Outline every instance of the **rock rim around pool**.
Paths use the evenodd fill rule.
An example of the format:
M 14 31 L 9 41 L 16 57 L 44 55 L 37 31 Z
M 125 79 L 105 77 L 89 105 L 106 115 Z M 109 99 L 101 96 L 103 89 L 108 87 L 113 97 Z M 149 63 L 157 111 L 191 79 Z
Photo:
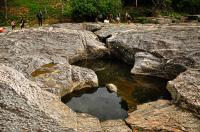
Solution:
M 14 68 L 22 73 L 31 80 L 36 80 L 41 87 L 59 95 L 65 94 L 62 89 L 66 89 L 66 93 L 83 88 L 88 87 L 94 87 L 98 85 L 97 77 L 94 72 L 88 69 L 80 68 L 73 66 L 69 64 L 86 58 L 97 58 L 105 55 L 108 51 L 104 44 L 99 41 L 97 36 L 91 32 L 86 30 L 82 30 L 68 29 L 56 27 L 44 27 L 38 28 L 25 29 L 22 31 L 18 31 L 18 30 L 1 35 L 0 40 L 0 47 L 1 51 L 0 58 L 0 64 L 2 64 Z M 46 78 L 32 78 L 32 73 L 41 68 L 45 65 L 51 64 L 52 63 L 60 65 L 58 70 L 60 73 L 52 72 L 55 74 L 49 73 L 45 73 Z M 55 79 L 58 79 L 59 84 L 63 84 L 65 78 L 67 83 L 65 86 L 61 86 L 61 90 L 54 85 L 47 87 L 46 83 L 52 81 L 52 83 L 58 81 Z M 62 70 L 66 70 L 69 72 L 63 71 L 62 75 Z
M 131 127 L 133 131 L 148 131 L 146 132 L 163 131 L 169 132 L 173 131 L 180 132 L 184 131 L 191 132 L 199 132 L 200 128 L 200 120 L 191 113 L 187 111 L 185 111 L 176 106 L 172 104 L 167 100 L 159 100 L 157 101 L 148 103 L 137 106 L 137 110 L 129 114 L 129 116 L 126 120 L 127 124 L 129 124 Z
M 153 25 L 148 24 L 144 25 L 137 24 L 139 25 L 121 25 L 119 26 L 111 25 L 103 27 L 101 30 L 95 32 L 96 35 L 100 37 L 100 39 L 105 40 L 107 47 L 111 50 L 111 54 L 128 63 L 134 65 L 132 72 L 134 74 L 150 75 L 165 78 L 170 80 L 173 79 L 182 72 L 189 68 L 198 68 L 200 65 L 199 61 L 200 55 L 200 42 L 199 38 L 200 26 L 199 24 L 193 25 L 182 24 L 178 25 Z
M 55 28 L 50 32 L 50 28 L 42 28 L 38 29 L 26 29 L 22 32 L 18 31 L 9 32 L 0 36 L 0 47 L 1 51 L 0 58 L 0 63 L 10 67 L 0 67 L 1 85 L 0 89 L 1 99 L 0 108 L 1 123 L 0 130 L 7 131 L 44 131 L 77 131 L 80 127 L 74 122 L 78 122 L 78 116 L 61 102 L 58 97 L 48 92 L 43 91 L 34 82 L 30 81 L 31 77 L 31 73 L 46 64 L 53 63 L 65 64 L 69 62 L 74 62 L 81 59 L 86 58 L 90 55 L 95 58 L 107 52 L 107 49 L 103 43 L 99 42 L 97 36 L 88 31 L 83 31 Z M 199 69 L 199 60 L 200 56 L 199 47 L 199 25 L 190 26 L 184 25 L 174 25 L 170 26 L 156 25 L 122 25 L 113 27 L 109 25 L 111 27 L 104 27 L 95 33 L 101 38 L 107 41 L 106 45 L 112 50 L 112 54 L 131 64 L 135 63 L 139 70 L 133 68 L 134 74 L 145 74 L 157 76 L 169 79 L 172 79 L 179 74 L 179 73 L 189 69 Z M 174 105 L 167 103 L 159 103 L 168 110 L 163 109 L 159 112 L 156 108 L 160 105 L 152 101 L 153 107 L 149 108 L 159 114 L 159 118 L 162 119 L 164 113 L 169 112 L 169 120 L 163 119 L 164 123 L 158 126 L 164 125 L 162 128 L 150 125 L 144 126 L 148 121 L 152 123 L 151 116 L 155 116 L 154 112 L 150 114 L 147 121 L 143 118 L 138 122 L 130 117 L 127 122 L 133 129 L 137 128 L 145 130 L 158 130 L 163 129 L 167 131 L 174 130 L 174 128 L 169 128 L 166 124 L 170 126 L 177 126 L 175 130 L 184 131 L 199 131 L 199 120 L 189 112 L 185 111 Z M 199 116 L 199 99 L 198 95 L 191 96 L 193 91 L 199 90 L 198 83 L 199 82 L 198 73 L 187 71 L 175 80 L 170 83 L 169 91 L 173 94 L 173 99 L 180 104 L 181 108 L 187 108 Z M 93 126 L 100 132 L 99 121 L 94 117 L 89 116 L 89 120 L 93 122 L 91 118 L 95 118 L 94 124 L 98 126 L 91 125 L 91 129 L 88 120 L 89 127 L 82 127 L 81 131 L 86 131 L 91 130 Z M 175 71 L 177 66 L 184 70 L 176 73 Z M 141 108 L 142 111 L 139 117 L 143 116 L 146 109 Z M 184 80 L 180 78 L 186 78 L 186 84 L 181 87 Z M 149 64 L 144 67 L 138 62 Z M 155 124 L 163 123 L 159 119 Z M 173 115 L 180 115 L 175 120 Z M 139 51 L 144 55 L 138 54 L 136 58 L 135 56 Z M 184 92 L 189 90 L 189 96 Z M 177 120 L 182 116 L 184 120 Z M 152 74 L 156 71 L 156 75 Z M 137 110 L 133 115 L 137 114 Z M 173 113 L 171 117 L 170 112 Z M 191 76 L 194 80 L 190 79 Z M 193 89 L 188 89 L 190 87 Z
M 180 74 L 177 78 L 173 80 L 168 82 L 168 84 L 167 88 L 171 94 L 174 101 L 174 103 L 175 103 L 183 108 L 187 109 L 193 112 L 199 117 L 200 117 L 200 70 L 198 70 L 190 69 L 185 72 Z
M 58 97 L 48 92 L 43 90 L 37 86 L 34 82 L 32 82 L 25 78 L 22 74 L 15 70 L 11 68 L 4 66 L 0 66 L 0 104 L 0 117 L 1 115 L 0 122 L 1 122 L 0 129 L 2 131 L 12 131 L 10 132 L 19 131 L 61 131 L 76 130 L 77 128 L 76 119 L 77 121 L 76 113 L 71 110 L 66 106 L 62 103 Z
M 98 85 L 98 80 L 97 76 L 94 71 L 91 70 L 86 68 L 83 68 L 76 66 L 68 64 L 55 64 L 49 67 L 47 66 L 52 64 L 48 64 L 43 66 L 32 73 L 32 80 L 38 84 L 42 89 L 49 91 L 61 97 L 74 91 L 83 90 L 81 89 L 88 88 L 96 88 Z

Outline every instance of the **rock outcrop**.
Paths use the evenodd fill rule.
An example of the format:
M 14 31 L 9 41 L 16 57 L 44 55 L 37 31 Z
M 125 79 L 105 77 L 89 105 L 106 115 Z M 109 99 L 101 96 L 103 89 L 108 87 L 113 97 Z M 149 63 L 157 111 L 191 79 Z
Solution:
M 179 75 L 175 80 L 171 81 L 168 82 L 168 84 L 167 88 L 169 92 L 170 92 L 175 103 L 182 107 L 192 111 L 193 112 L 198 116 L 200 117 L 200 70 L 193 70 L 191 69 Z
M 46 27 L 35 29 L 26 29 L 22 31 L 5 32 L 4 34 L 0 34 L 0 104 L 0 131 L 71 131 L 94 131 L 127 132 L 131 131 L 128 125 L 135 131 L 185 131 L 198 132 L 200 129 L 200 96 L 200 80 L 200 41 L 199 36 L 200 30 L 200 26 L 196 25 L 189 26 L 181 25 L 148 25 L 132 24 L 128 25 L 124 24 L 116 25 L 109 24 L 105 25 L 99 24 L 83 23 L 85 24 L 57 24 L 50 27 Z M 134 66 L 130 73 L 136 74 L 151 75 L 173 80 L 168 83 L 167 88 L 172 95 L 173 102 L 186 109 L 182 109 L 166 100 L 160 100 L 144 104 L 138 106 L 137 110 L 131 113 L 126 121 L 119 120 L 105 121 L 101 123 L 98 119 L 87 114 L 74 112 L 60 101 L 60 97 L 75 90 L 79 90 L 88 87 L 94 87 L 98 86 L 98 80 L 96 74 L 92 70 L 71 65 L 69 64 L 87 58 L 95 58 L 104 56 L 109 53 Z M 105 43 L 107 44 L 100 43 L 99 39 Z
M 96 36 L 91 32 L 84 30 L 73 30 L 58 28 L 53 28 L 49 27 L 51 28 L 31 29 L 27 29 L 23 31 L 19 31 L 11 32 L 5 35 L 2 35 L 0 39 L 1 44 L 0 47 L 3 52 L 1 55 L 3 59 L 9 59 L 9 57 L 17 57 L 25 55 L 38 55 L 48 57 L 47 55 L 51 56 L 52 57 L 61 57 L 65 59 L 67 59 L 71 62 L 82 59 L 88 57 L 95 57 L 94 55 L 99 56 L 103 55 L 107 50 L 103 43 L 99 42 L 97 36 Z M 91 54 L 92 52 L 93 56 L 91 56 L 90 52 Z
M 128 119 L 126 119 L 127 125 L 128 123 L 131 127 L 133 131 L 146 131 L 150 132 L 161 131 L 171 132 L 173 131 L 180 132 L 184 131 L 193 132 L 199 132 L 200 128 L 200 120 L 191 113 L 186 111 L 182 110 L 176 106 L 171 104 L 169 101 L 165 100 L 159 100 L 155 102 L 152 102 L 141 105 L 138 106 L 136 111 L 130 113 Z
M 94 32 L 101 29 L 104 25 L 100 23 L 62 23 L 60 24 L 53 24 L 52 27 L 57 28 L 61 28 L 75 30 L 85 30 Z
M 188 68 L 195 68 L 200 66 L 199 60 L 200 42 L 199 36 L 200 26 L 196 25 L 192 26 L 176 25 L 168 25 L 164 26 L 156 25 L 132 25 L 126 26 L 128 25 L 114 26 L 110 25 L 107 27 L 105 27 L 95 33 L 102 39 L 106 39 L 106 44 L 110 49 L 112 54 L 123 60 L 128 63 L 134 65 L 132 72 L 133 74 L 137 74 L 152 75 L 168 79 L 172 79 L 180 73 L 184 71 Z
M 82 59 L 91 58 L 97 58 L 102 56 L 108 52 L 107 48 L 99 41 L 97 36 L 90 31 L 69 29 L 57 27 L 42 27 L 44 28 L 32 29 L 26 29 L 22 31 L 18 31 L 8 32 L 7 34 L 1 35 L 0 40 L 0 48 L 1 52 L 0 57 L 0 63 L 13 68 L 21 72 L 28 78 L 32 80 L 31 74 L 38 69 L 45 65 L 52 63 L 57 64 L 61 64 L 57 70 L 60 72 L 55 74 L 47 73 L 45 75 L 46 78 L 35 79 L 41 86 L 52 80 L 52 83 L 57 82 L 58 85 L 63 84 L 62 87 L 65 87 L 65 90 L 69 92 L 83 88 L 88 87 L 93 87 L 98 85 L 97 77 L 93 71 L 87 69 L 83 69 L 73 66 L 72 66 L 67 63 L 72 63 Z M 63 91 L 58 92 L 59 90 L 54 88 L 58 87 L 54 85 L 48 87 L 42 86 L 50 91 L 55 91 L 55 93 L 59 93 Z M 93 24 L 93 29 L 95 26 Z M 61 71 L 66 70 L 68 71 Z
M 52 94 L 41 89 L 34 83 L 25 78 L 22 74 L 15 70 L 11 68 L 4 66 L 0 66 L 0 123 L 1 123 L 0 127 L 0 131 L 6 132 L 8 131 L 12 132 L 19 131 L 61 131 L 77 131 L 77 120 L 76 113 L 69 109 L 66 105 L 62 103 L 58 97 Z

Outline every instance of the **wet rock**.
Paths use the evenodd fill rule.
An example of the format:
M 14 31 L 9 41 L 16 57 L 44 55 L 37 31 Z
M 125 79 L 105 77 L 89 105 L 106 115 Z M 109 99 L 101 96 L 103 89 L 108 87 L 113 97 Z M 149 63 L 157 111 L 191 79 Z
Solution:
M 59 96 L 59 97 L 72 92 L 76 90 L 79 90 L 85 88 L 93 87 L 97 87 L 98 85 L 98 80 L 96 75 L 95 72 L 89 69 L 71 65 L 67 64 L 55 64 L 53 65 L 49 64 L 43 66 L 32 73 L 32 80 L 36 82 L 41 88 L 51 92 Z
M 101 121 L 101 126 L 104 132 L 132 132 L 132 131 L 126 124 L 123 120 L 110 120 L 102 122 Z
M 131 127 L 133 131 L 146 131 L 151 132 L 160 131 L 164 131 L 168 132 L 175 131 L 179 132 L 185 131 L 198 132 L 200 129 L 200 122 L 199 118 L 196 118 L 193 114 L 183 110 L 174 105 L 172 105 L 169 101 L 165 100 L 159 100 L 157 101 L 148 103 L 141 105 L 138 106 L 136 111 L 133 112 L 129 114 L 129 116 L 126 120 L 126 121 Z
M 113 84 L 107 84 L 106 87 L 109 91 L 114 92 L 118 93 L 117 92 L 117 86 Z
M 78 132 L 101 132 L 102 130 L 100 122 L 97 118 L 87 114 L 83 113 L 77 113 L 77 117 L 78 121 L 77 122 L 78 128 Z
M 6 132 L 8 131 L 12 132 L 19 131 L 58 131 L 62 132 L 67 131 L 77 131 L 77 120 L 76 113 L 69 109 L 66 105 L 62 103 L 58 97 L 52 94 L 41 89 L 34 83 L 25 78 L 22 74 L 15 70 L 11 68 L 4 66 L 0 66 L 0 121 L 1 123 L 0 127 L 0 131 Z
M 200 117 L 200 70 L 194 70 L 190 69 L 192 70 L 187 70 L 187 71 L 179 75 L 175 80 L 171 81 L 168 82 L 168 84 L 167 88 L 169 92 L 170 92 L 175 103 L 176 103 L 180 106 L 189 110 L 193 111 L 196 115 Z

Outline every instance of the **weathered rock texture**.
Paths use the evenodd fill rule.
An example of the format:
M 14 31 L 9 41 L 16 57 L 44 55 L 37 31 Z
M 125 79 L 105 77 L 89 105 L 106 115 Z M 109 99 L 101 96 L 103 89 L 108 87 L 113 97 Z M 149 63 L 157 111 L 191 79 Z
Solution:
M 53 24 L 52 27 L 57 28 L 61 28 L 75 30 L 85 30 L 94 32 L 95 31 L 100 30 L 103 26 L 103 24 L 101 23 L 62 23 L 60 24 Z
M 102 122 L 101 121 L 101 125 L 104 132 L 132 132 L 132 131 L 126 124 L 123 120 L 110 120 Z
M 68 130 L 75 131 L 77 128 L 77 119 L 76 114 L 60 101 L 58 97 L 48 92 L 42 90 L 34 83 L 25 78 L 22 74 L 11 68 L 3 66 L 0 66 L 0 123 L 1 123 L 0 127 L 0 131 L 8 132 L 8 131 L 12 132 L 21 131 L 62 131 L 70 131 Z
M 31 73 L 45 65 L 52 63 L 61 64 L 56 70 L 60 73 L 53 74 L 48 72 L 45 75 L 46 79 L 37 79 L 39 83 L 43 85 L 43 88 L 53 91 L 60 94 L 64 89 L 69 92 L 71 92 L 75 89 L 76 90 L 81 88 L 97 86 L 98 82 L 95 73 L 90 70 L 86 69 L 82 69 L 74 66 L 70 66 L 67 62 L 71 63 L 82 59 L 89 58 L 93 58 L 100 57 L 107 53 L 107 49 L 104 44 L 99 41 L 96 35 L 89 31 L 83 30 L 74 30 L 63 28 L 43 27 L 45 28 L 33 29 L 26 29 L 22 31 L 17 31 L 9 32 L 5 34 L 0 37 L 0 48 L 1 52 L 0 57 L 0 63 L 13 68 L 19 71 L 24 74 L 27 78 L 32 79 Z M 55 82 L 57 86 L 52 85 L 47 88 L 46 82 L 49 82 L 52 81 L 51 84 Z M 61 89 L 60 93 L 58 89 L 54 89 L 58 86 L 59 87 L 66 87 Z M 95 25 L 92 26 L 95 27 Z
M 78 131 L 81 132 L 101 132 L 102 130 L 100 122 L 98 119 L 90 115 L 83 113 L 77 113 L 78 123 L 77 121 L 78 125 Z
M 196 68 L 200 66 L 200 40 L 199 36 L 200 30 L 200 26 L 197 25 L 195 26 L 174 25 L 170 26 L 148 25 L 144 25 L 114 26 L 110 25 L 110 26 L 105 27 L 95 33 L 99 36 L 102 40 L 107 38 L 107 46 L 111 49 L 113 54 L 119 58 L 130 64 L 134 64 L 132 71 L 133 74 L 139 74 L 152 75 L 168 79 L 172 79 L 176 77 L 180 73 L 184 71 L 188 68 Z
M 1 42 L 0 49 L 4 52 L 0 55 L 2 59 L 9 59 L 9 57 L 16 57 L 28 55 L 38 55 L 42 57 L 48 57 L 48 59 L 53 59 L 51 58 L 57 59 L 58 57 L 62 58 L 67 59 L 71 62 L 82 59 L 89 56 L 90 57 L 100 56 L 105 53 L 107 49 L 106 48 L 103 43 L 99 42 L 97 37 L 91 32 L 84 30 L 71 30 L 67 29 L 55 28 L 49 27 L 51 28 L 35 29 L 28 29 L 23 31 L 19 31 L 11 32 L 6 35 L 4 35 L 0 38 Z M 93 56 L 90 55 L 92 54 Z
M 40 87 L 41 88 L 51 92 L 59 96 L 63 96 L 74 91 L 75 90 L 79 90 L 85 88 L 93 87 L 97 87 L 98 85 L 98 80 L 96 75 L 95 72 L 89 69 L 71 65 L 67 64 L 49 64 L 43 66 L 32 73 L 33 79 Z
M 130 114 L 126 122 L 121 120 L 113 121 L 107 121 L 100 123 L 98 119 L 92 116 L 85 114 L 75 113 L 62 103 L 57 95 L 61 96 L 72 91 L 87 87 L 96 87 L 98 83 L 97 77 L 93 71 L 88 69 L 75 66 L 68 64 L 86 58 L 93 58 L 100 57 L 108 53 L 108 49 L 100 42 L 95 34 L 89 31 L 94 31 L 102 41 L 105 41 L 112 54 L 128 63 L 134 65 L 131 73 L 138 74 L 151 75 L 171 79 L 175 78 L 179 73 L 184 72 L 174 80 L 169 82 L 168 89 L 171 93 L 174 101 L 184 108 L 191 110 L 198 116 L 200 115 L 199 77 L 200 73 L 198 69 L 200 68 L 200 40 L 199 36 L 200 30 L 200 26 L 195 25 L 191 26 L 177 25 L 172 26 L 146 25 L 114 25 L 110 24 L 104 25 L 85 23 L 87 24 L 71 24 L 55 25 L 52 27 L 47 27 L 36 29 L 26 29 L 22 31 L 16 31 L 0 34 L 0 84 L 0 131 L 60 131 L 79 131 L 83 132 L 94 131 L 130 131 L 126 123 L 130 125 L 133 130 L 150 131 L 185 131 L 198 132 L 200 129 L 200 120 L 191 113 L 183 110 L 165 100 L 161 100 L 138 106 L 138 109 Z M 54 93 L 52 94 L 46 91 Z
M 197 114 L 196 115 L 200 117 L 200 70 L 189 70 L 179 75 L 175 80 L 171 81 L 168 82 L 168 84 L 167 88 L 171 94 L 174 101 L 174 102 L 178 104 L 182 107 L 190 110 Z
M 133 131 L 140 131 L 147 132 L 145 131 L 152 132 L 158 131 L 175 132 L 181 132 L 185 131 L 190 132 L 199 132 L 200 128 L 200 120 L 194 116 L 193 115 L 193 114 L 186 111 L 184 111 L 174 105 L 172 105 L 169 101 L 165 100 L 157 100 L 159 101 L 144 104 L 138 106 L 136 111 L 130 113 L 128 119 L 126 119 L 127 123 L 131 126 Z

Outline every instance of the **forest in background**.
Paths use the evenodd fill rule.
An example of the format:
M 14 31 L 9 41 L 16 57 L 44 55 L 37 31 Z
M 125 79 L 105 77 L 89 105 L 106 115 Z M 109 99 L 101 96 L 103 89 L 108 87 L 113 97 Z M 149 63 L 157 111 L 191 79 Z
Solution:
M 125 12 L 129 12 L 129 13 L 135 20 L 139 20 L 144 21 L 146 17 L 152 17 L 165 16 L 172 17 L 178 19 L 182 16 L 185 16 L 191 14 L 200 14 L 200 0 L 0 0 L 0 25 L 8 25 L 13 20 L 19 21 L 21 18 L 25 18 L 30 25 L 34 25 L 36 22 L 36 13 L 40 10 L 43 12 L 45 21 L 47 23 L 70 22 L 94 21 L 97 16 L 101 13 L 105 18 L 108 14 L 112 14 L 115 16 L 120 13 L 123 19 Z

